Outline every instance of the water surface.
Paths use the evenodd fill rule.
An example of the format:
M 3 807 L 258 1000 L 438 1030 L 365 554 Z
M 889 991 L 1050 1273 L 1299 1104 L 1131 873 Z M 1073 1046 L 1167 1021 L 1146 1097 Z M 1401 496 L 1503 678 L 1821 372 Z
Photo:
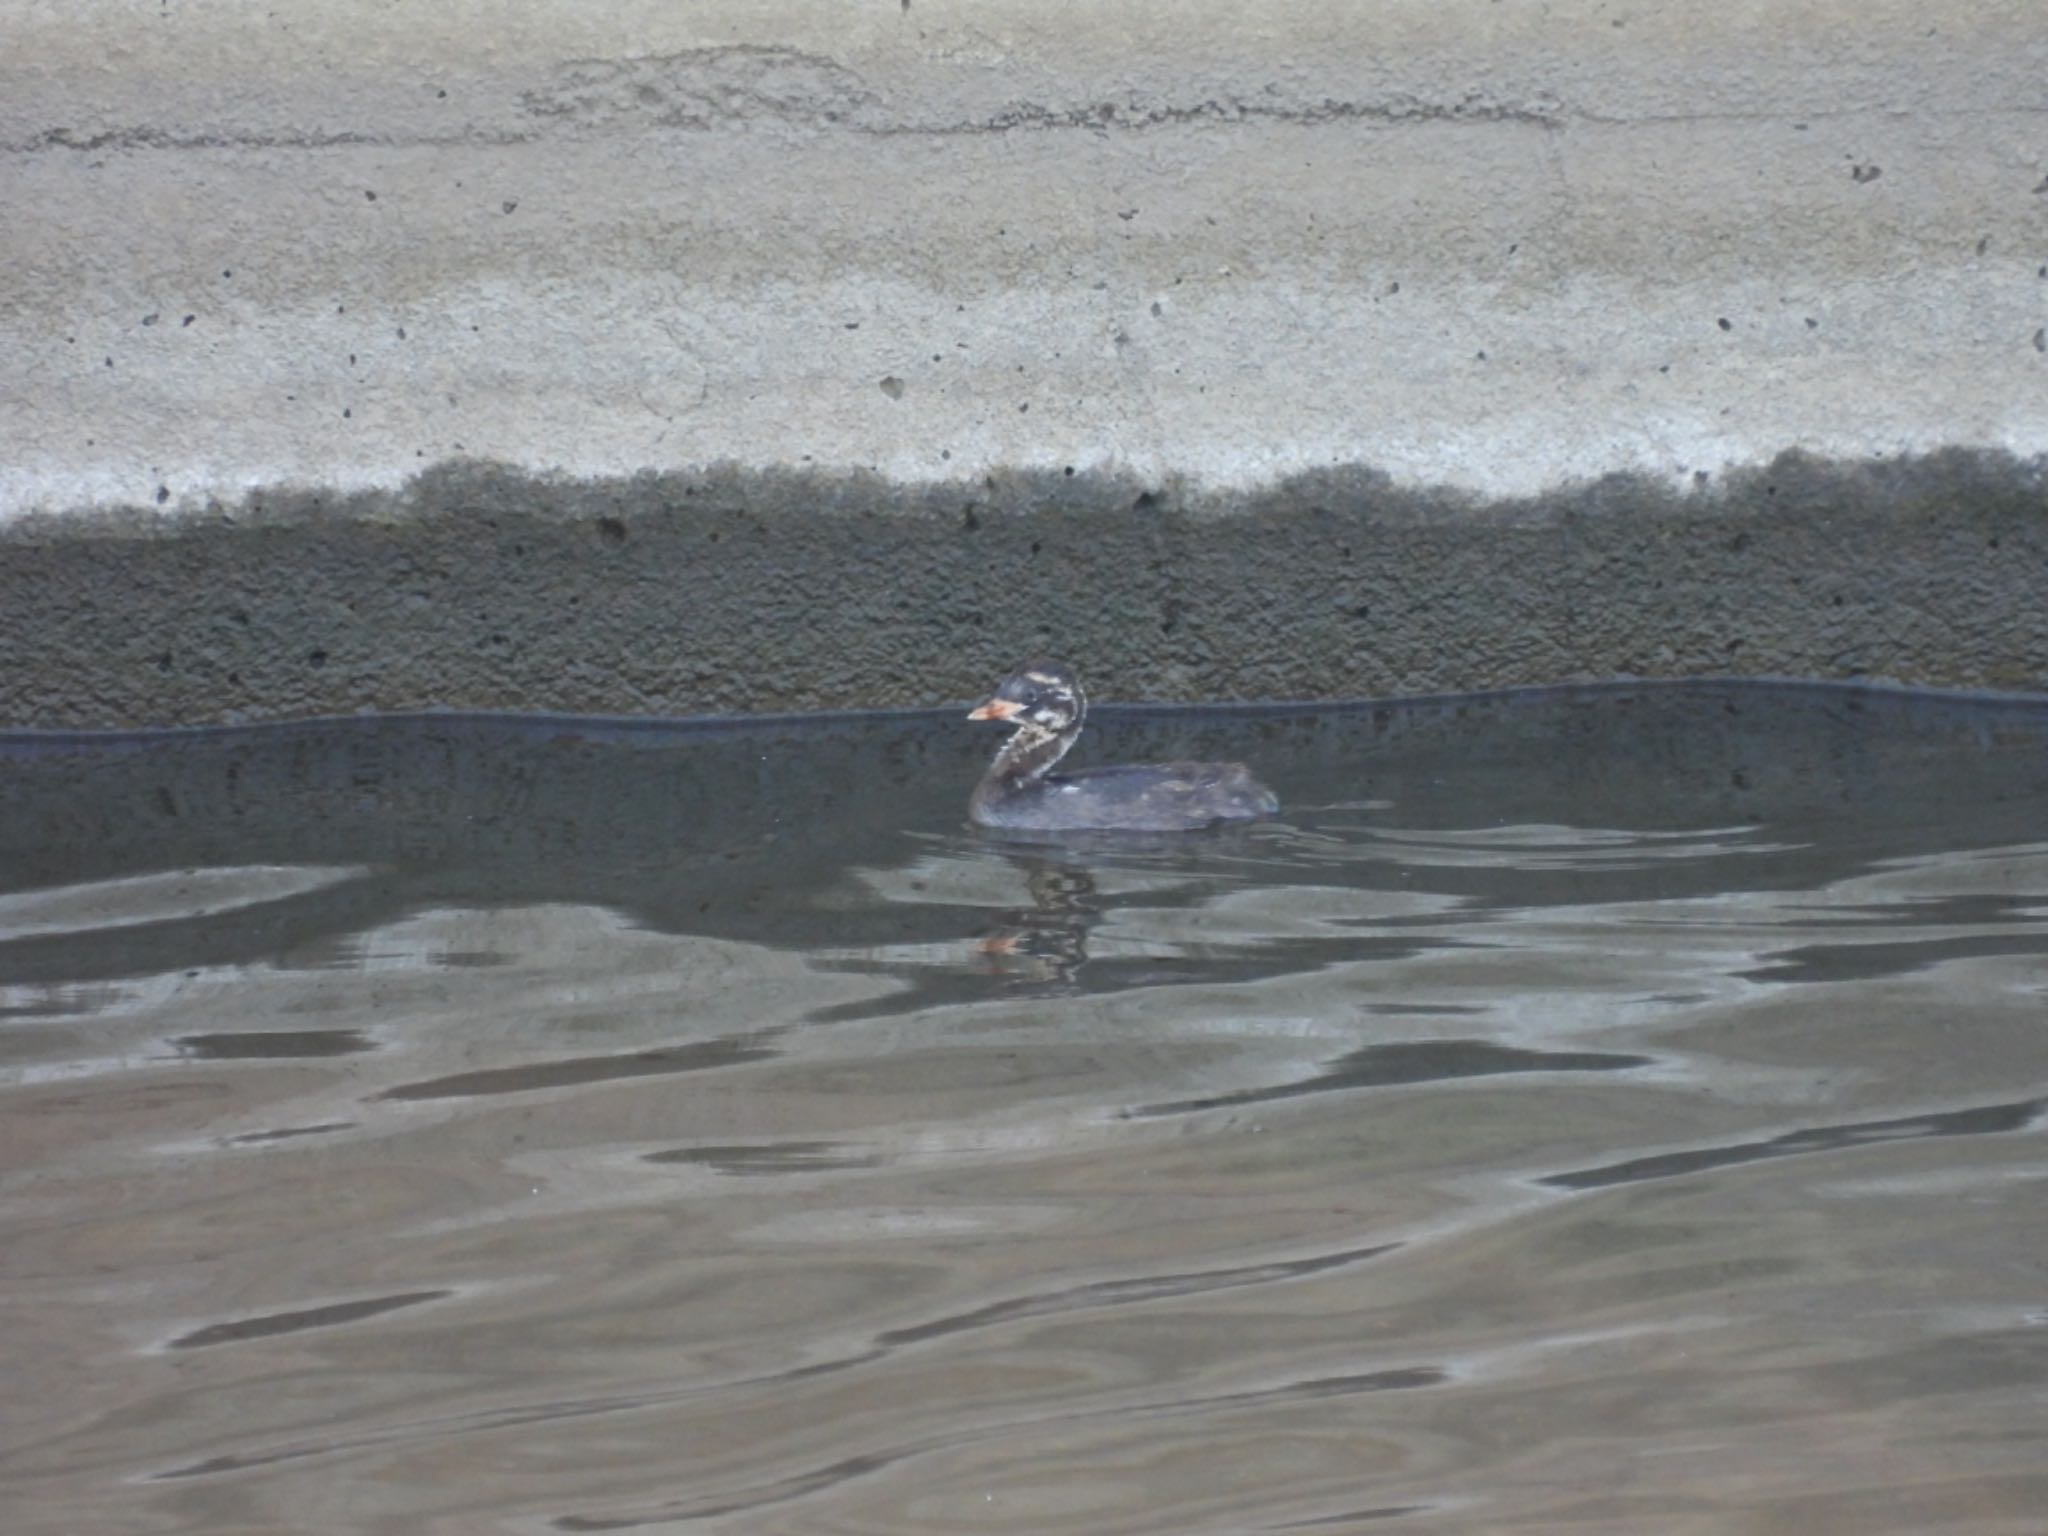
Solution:
M 2039 1532 L 2048 1488 L 2048 711 L 2024 705 L 1709 685 L 1214 716 L 1124 714 L 1091 731 L 1080 756 L 1241 755 L 1282 793 L 1282 822 L 1209 836 L 1032 846 L 989 842 L 962 825 L 963 798 L 993 738 L 933 716 L 706 728 L 475 720 L 367 721 L 129 740 L 0 739 L 0 1499 L 9 1532 L 1636 1532 Z

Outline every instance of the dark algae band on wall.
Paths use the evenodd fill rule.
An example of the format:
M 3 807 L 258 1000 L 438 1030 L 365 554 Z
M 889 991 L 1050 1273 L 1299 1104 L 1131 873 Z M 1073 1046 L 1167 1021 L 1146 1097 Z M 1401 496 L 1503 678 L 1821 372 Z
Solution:
M 1095 698 L 1153 701 L 1376 697 L 1633 677 L 1789 677 L 2024 691 L 2048 685 L 2048 478 L 2040 462 L 1959 450 L 1911 460 L 1832 464 L 1791 454 L 1766 467 L 1682 490 L 1625 476 L 1506 503 L 1397 486 L 1369 469 L 1334 469 L 1246 495 L 1088 472 L 992 476 L 959 485 L 900 486 L 876 476 L 718 470 L 584 482 L 462 462 L 437 467 L 396 493 L 262 492 L 204 513 L 127 512 L 19 519 L 0 528 L 0 726 L 116 728 L 434 708 L 660 716 L 933 705 L 976 698 L 1020 656 L 1053 651 L 1084 662 Z

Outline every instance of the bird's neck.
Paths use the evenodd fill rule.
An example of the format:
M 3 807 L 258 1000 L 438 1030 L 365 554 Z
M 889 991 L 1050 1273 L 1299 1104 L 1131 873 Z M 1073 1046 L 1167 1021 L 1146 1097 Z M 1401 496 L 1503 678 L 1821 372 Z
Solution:
M 1018 728 L 999 751 L 987 774 L 987 780 L 1015 787 L 1027 786 L 1041 780 L 1073 745 L 1080 732 L 1079 719 L 1060 732 L 1036 725 L 1027 724 Z

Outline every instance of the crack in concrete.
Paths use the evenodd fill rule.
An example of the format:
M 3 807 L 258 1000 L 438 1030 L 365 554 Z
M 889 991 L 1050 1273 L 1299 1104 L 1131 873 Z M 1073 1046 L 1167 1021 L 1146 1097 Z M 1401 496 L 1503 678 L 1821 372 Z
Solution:
M 1326 98 L 1314 104 L 1276 105 L 1225 97 L 1187 105 L 1144 106 L 1110 102 L 1087 108 L 1056 109 L 1031 103 L 1017 104 L 995 117 L 962 123 L 879 126 L 860 130 L 889 136 L 923 134 L 939 136 L 1043 130 L 1140 131 L 1158 127 L 1264 122 L 1309 126 L 1340 122 L 1363 122 L 1391 126 L 1422 122 L 1516 124 L 1556 128 L 1564 125 L 1565 115 L 1554 107 L 1530 107 L 1488 103 L 1434 103 L 1413 99 L 1397 102 L 1361 102 Z
M 920 121 L 894 110 L 857 72 L 822 54 L 766 45 L 734 45 L 639 57 L 579 59 L 560 64 L 546 83 L 518 94 L 518 108 L 536 127 L 413 136 L 345 130 L 296 134 L 196 132 L 135 124 L 88 133 L 60 125 L 0 147 L 6 152 L 197 149 L 296 149 L 503 146 L 541 141 L 558 132 L 645 128 L 705 131 L 772 120 L 865 135 L 940 138 L 1015 132 L 1141 132 L 1157 128 L 1264 123 L 1310 126 L 1349 122 L 1396 126 L 1424 122 L 1562 126 L 1568 115 L 1556 100 L 1505 101 L 1474 93 L 1449 101 L 1402 94 L 1376 100 L 1252 98 L 1233 94 L 1186 101 L 1126 97 L 1074 105 L 1014 100 L 988 116 Z
M 1648 128 L 1682 124 L 1827 123 L 1896 116 L 1875 106 L 1793 113 L 1779 111 L 1622 115 L 1543 104 L 1407 101 L 1371 102 L 1327 98 L 1312 105 L 1273 105 L 1231 97 L 1184 104 L 1103 103 L 1083 108 L 1017 102 L 989 117 L 946 121 L 866 120 L 833 108 L 809 116 L 820 126 L 862 136 L 947 138 L 1013 132 L 1142 132 L 1158 128 L 1261 123 L 1313 126 L 1352 122 L 1391 127 L 1419 124 L 1518 125 L 1558 130 L 1572 124 L 1603 128 Z M 88 132 L 61 125 L 0 144 L 0 154 L 171 150 L 291 150 L 507 147 L 546 142 L 556 134 L 548 128 L 527 131 L 471 129 L 459 133 L 402 135 L 350 131 L 292 134 L 198 132 L 134 125 Z M 806 116 L 789 104 L 778 104 L 753 112 L 690 112 L 678 109 L 641 115 L 637 127 L 705 132 L 771 117 L 798 123 Z M 2048 107 L 1954 107 L 1930 115 L 1947 120 L 2048 116 Z M 636 126 L 621 115 L 601 124 L 579 120 L 574 110 L 527 108 L 533 117 L 557 120 L 562 130 Z M 2032 191 L 2048 191 L 2048 181 Z
M 135 124 L 88 132 L 63 124 L 0 145 L 0 152 L 380 148 L 519 145 L 544 140 L 556 131 L 662 128 L 702 131 L 774 121 L 857 134 L 939 138 L 1015 132 L 1140 132 L 1160 128 L 1266 123 L 1313 126 L 1351 122 L 1392 127 L 1423 123 L 1524 125 L 1555 129 L 1574 122 L 1605 126 L 1798 119 L 1804 123 L 1891 113 L 1879 106 L 1813 111 L 1711 112 L 1618 116 L 1591 102 L 1576 108 L 1544 92 L 1523 101 L 1474 89 L 1452 99 L 1398 92 L 1378 99 L 1278 97 L 1270 84 L 1258 95 L 1230 92 L 1187 101 L 1138 94 L 1077 104 L 1015 99 L 987 115 L 925 121 L 890 104 L 857 70 L 828 55 L 790 46 L 747 43 L 635 56 L 577 58 L 556 64 L 542 82 L 517 94 L 515 111 L 535 126 L 410 135 L 358 130 L 294 133 L 200 131 Z M 2040 116 L 2048 107 L 2016 106 L 1935 110 L 1941 118 L 2009 115 Z
M 504 146 L 538 142 L 543 134 L 477 131 L 446 135 L 401 136 L 343 131 L 291 135 L 203 133 L 185 132 L 146 126 L 134 126 L 83 133 L 63 126 L 46 129 L 30 137 L 0 145 L 0 154 L 32 154 L 53 150 L 79 152 L 150 150 L 227 150 L 276 149 L 315 151 L 328 149 L 366 147 L 400 149 L 419 147 Z
M 1568 122 L 1566 113 L 1538 108 L 1424 103 L 1393 104 L 1326 100 L 1311 106 L 1277 107 L 1228 99 L 1149 107 L 1111 103 L 1085 108 L 1060 108 L 1021 102 L 987 118 L 934 122 L 860 122 L 832 110 L 820 114 L 823 126 L 862 136 L 894 138 L 944 138 L 1021 133 L 1144 131 L 1162 128 L 1263 123 L 1314 126 L 1351 122 L 1389 127 L 1423 123 L 1517 125 L 1556 129 Z M 133 125 L 86 133 L 58 126 L 0 145 L 0 153 L 281 150 L 315 152 L 330 149 L 504 147 L 547 142 L 550 131 L 470 131 L 458 134 L 408 136 L 347 131 L 298 135 L 199 133 Z M 563 110 L 563 129 L 630 126 L 706 133 L 748 121 L 744 112 L 719 116 L 676 108 L 646 116 L 636 125 L 613 118 L 600 125 Z M 763 115 L 798 121 L 794 112 L 774 111 Z

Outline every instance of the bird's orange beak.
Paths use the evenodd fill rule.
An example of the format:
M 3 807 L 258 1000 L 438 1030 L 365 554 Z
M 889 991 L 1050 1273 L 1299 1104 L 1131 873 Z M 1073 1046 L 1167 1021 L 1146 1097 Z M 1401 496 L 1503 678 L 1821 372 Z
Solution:
M 966 718 L 973 720 L 1009 720 L 1021 712 L 1022 705 L 1014 701 L 998 698 L 992 698 L 970 712 Z

